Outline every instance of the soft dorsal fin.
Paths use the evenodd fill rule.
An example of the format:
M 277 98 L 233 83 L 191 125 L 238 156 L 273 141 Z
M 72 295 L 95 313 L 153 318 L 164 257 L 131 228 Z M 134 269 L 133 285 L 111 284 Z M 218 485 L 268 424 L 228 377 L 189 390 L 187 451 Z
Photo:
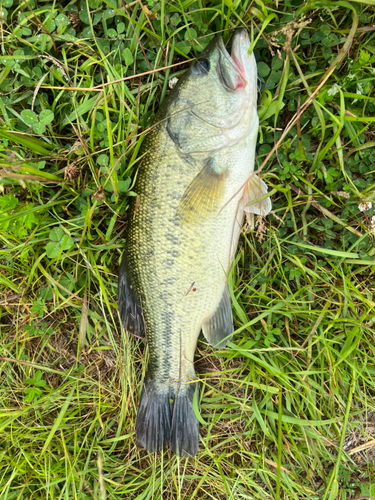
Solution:
M 248 213 L 265 216 L 271 211 L 272 207 L 271 199 L 269 197 L 259 201 L 255 203 L 251 203 L 260 198 L 268 192 L 268 187 L 265 182 L 256 175 L 253 175 L 247 183 L 244 190 L 244 195 L 243 199 L 244 211 Z
M 119 270 L 118 293 L 118 304 L 121 320 L 124 327 L 128 332 L 138 337 L 144 337 L 145 333 L 145 327 L 140 300 L 136 293 L 130 280 L 130 275 L 125 252 L 124 252 Z
M 230 296 L 227 287 L 225 287 L 221 300 L 214 314 L 203 323 L 202 327 L 202 331 L 207 341 L 213 346 L 220 349 L 225 347 L 232 337 L 232 334 L 234 330 L 233 325 L 233 320 Z
M 214 158 L 211 157 L 203 168 L 191 182 L 184 193 L 178 208 L 179 213 L 185 221 L 194 222 L 202 218 L 206 218 L 216 213 L 218 210 L 224 197 L 225 187 L 226 172 L 220 170 Z

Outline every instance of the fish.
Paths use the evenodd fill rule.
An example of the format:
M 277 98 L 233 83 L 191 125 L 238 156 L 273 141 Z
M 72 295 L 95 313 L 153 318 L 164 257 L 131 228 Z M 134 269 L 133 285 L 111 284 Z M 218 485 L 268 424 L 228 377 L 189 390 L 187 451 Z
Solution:
M 266 198 L 267 186 L 254 172 L 255 154 L 259 122 L 257 112 L 257 68 L 254 54 L 249 55 L 250 41 L 246 29 L 239 29 L 233 34 L 231 55 L 226 49 L 222 38 L 218 35 L 191 65 L 175 86 L 156 114 L 154 125 L 144 139 L 139 154 L 140 159 L 134 190 L 136 195 L 129 209 L 127 240 L 119 268 L 118 297 L 119 314 L 125 330 L 139 337 L 147 337 L 149 357 L 137 414 L 135 437 L 137 446 L 151 452 L 157 452 L 169 446 L 178 457 L 194 457 L 199 447 L 199 423 L 197 417 L 199 393 L 198 379 L 194 369 L 194 355 L 200 331 L 211 346 L 221 349 L 232 339 L 234 330 L 231 302 L 227 279 L 238 243 L 245 212 L 266 215 L 271 209 L 270 197 Z

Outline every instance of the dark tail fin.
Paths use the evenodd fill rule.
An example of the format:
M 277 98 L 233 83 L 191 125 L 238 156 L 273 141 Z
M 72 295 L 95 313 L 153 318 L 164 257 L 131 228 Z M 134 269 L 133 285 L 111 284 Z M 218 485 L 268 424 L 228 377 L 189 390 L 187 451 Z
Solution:
M 187 457 L 195 456 L 198 452 L 199 436 L 199 424 L 193 410 L 193 398 L 197 387 L 196 397 L 198 397 L 197 383 L 183 384 L 178 388 L 164 385 L 146 378 L 142 391 L 136 425 L 136 444 L 148 451 L 156 452 L 170 445 L 173 452 L 178 456 Z
M 126 253 L 124 251 L 119 271 L 118 294 L 118 303 L 120 316 L 124 327 L 128 332 L 138 337 L 143 337 L 145 334 L 145 328 L 140 300 L 135 291 L 131 282 L 130 277 L 129 267 L 127 264 L 127 258 Z

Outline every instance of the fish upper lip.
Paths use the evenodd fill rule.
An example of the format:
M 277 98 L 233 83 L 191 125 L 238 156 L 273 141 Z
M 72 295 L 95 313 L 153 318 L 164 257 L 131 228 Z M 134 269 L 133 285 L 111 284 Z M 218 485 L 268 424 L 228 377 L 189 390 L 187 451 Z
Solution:
M 221 37 L 219 39 L 219 49 L 222 55 L 230 62 L 237 74 L 241 82 L 240 87 L 246 87 L 247 82 L 245 76 L 245 72 L 242 61 L 240 52 L 237 54 L 235 41 L 235 37 L 241 36 L 243 32 L 247 34 L 246 29 L 239 29 L 238 31 L 237 29 L 233 38 L 233 42 L 231 55 L 227 50 Z
M 241 43 L 250 46 L 249 36 L 248 35 L 247 30 L 243 28 L 240 28 L 235 31 L 232 41 L 231 57 L 234 62 L 237 66 L 241 73 L 241 74 L 246 82 L 245 73 L 245 61 L 243 60 L 244 52 L 245 51 L 241 51 Z M 247 56 L 247 49 L 245 53 Z M 240 42 L 237 40 L 240 39 Z

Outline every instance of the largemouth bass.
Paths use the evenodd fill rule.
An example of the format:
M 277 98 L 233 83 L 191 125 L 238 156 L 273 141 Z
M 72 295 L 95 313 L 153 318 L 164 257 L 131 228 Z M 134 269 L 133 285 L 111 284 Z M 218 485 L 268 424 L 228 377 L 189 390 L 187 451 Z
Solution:
M 221 37 L 216 37 L 180 80 L 158 112 L 155 125 L 145 139 L 140 152 L 141 158 L 135 186 L 137 197 L 130 209 L 127 241 L 119 272 L 119 311 L 125 329 L 138 336 L 146 334 L 149 348 L 149 361 L 141 395 L 136 424 L 136 443 L 147 450 L 155 452 L 169 445 L 178 456 L 193 456 L 198 452 L 199 426 L 193 407 L 194 397 L 198 402 L 198 386 L 194 366 L 194 355 L 200 330 L 211 345 L 221 348 L 230 340 L 233 332 L 233 321 L 230 297 L 227 286 L 227 277 L 236 249 L 245 211 L 266 214 L 271 208 L 269 199 L 251 204 L 267 192 L 266 185 L 257 176 L 252 176 L 258 127 L 257 104 L 257 74 L 255 58 L 247 53 L 251 44 L 246 30 L 239 30 L 234 33 L 231 56 L 227 51 Z

